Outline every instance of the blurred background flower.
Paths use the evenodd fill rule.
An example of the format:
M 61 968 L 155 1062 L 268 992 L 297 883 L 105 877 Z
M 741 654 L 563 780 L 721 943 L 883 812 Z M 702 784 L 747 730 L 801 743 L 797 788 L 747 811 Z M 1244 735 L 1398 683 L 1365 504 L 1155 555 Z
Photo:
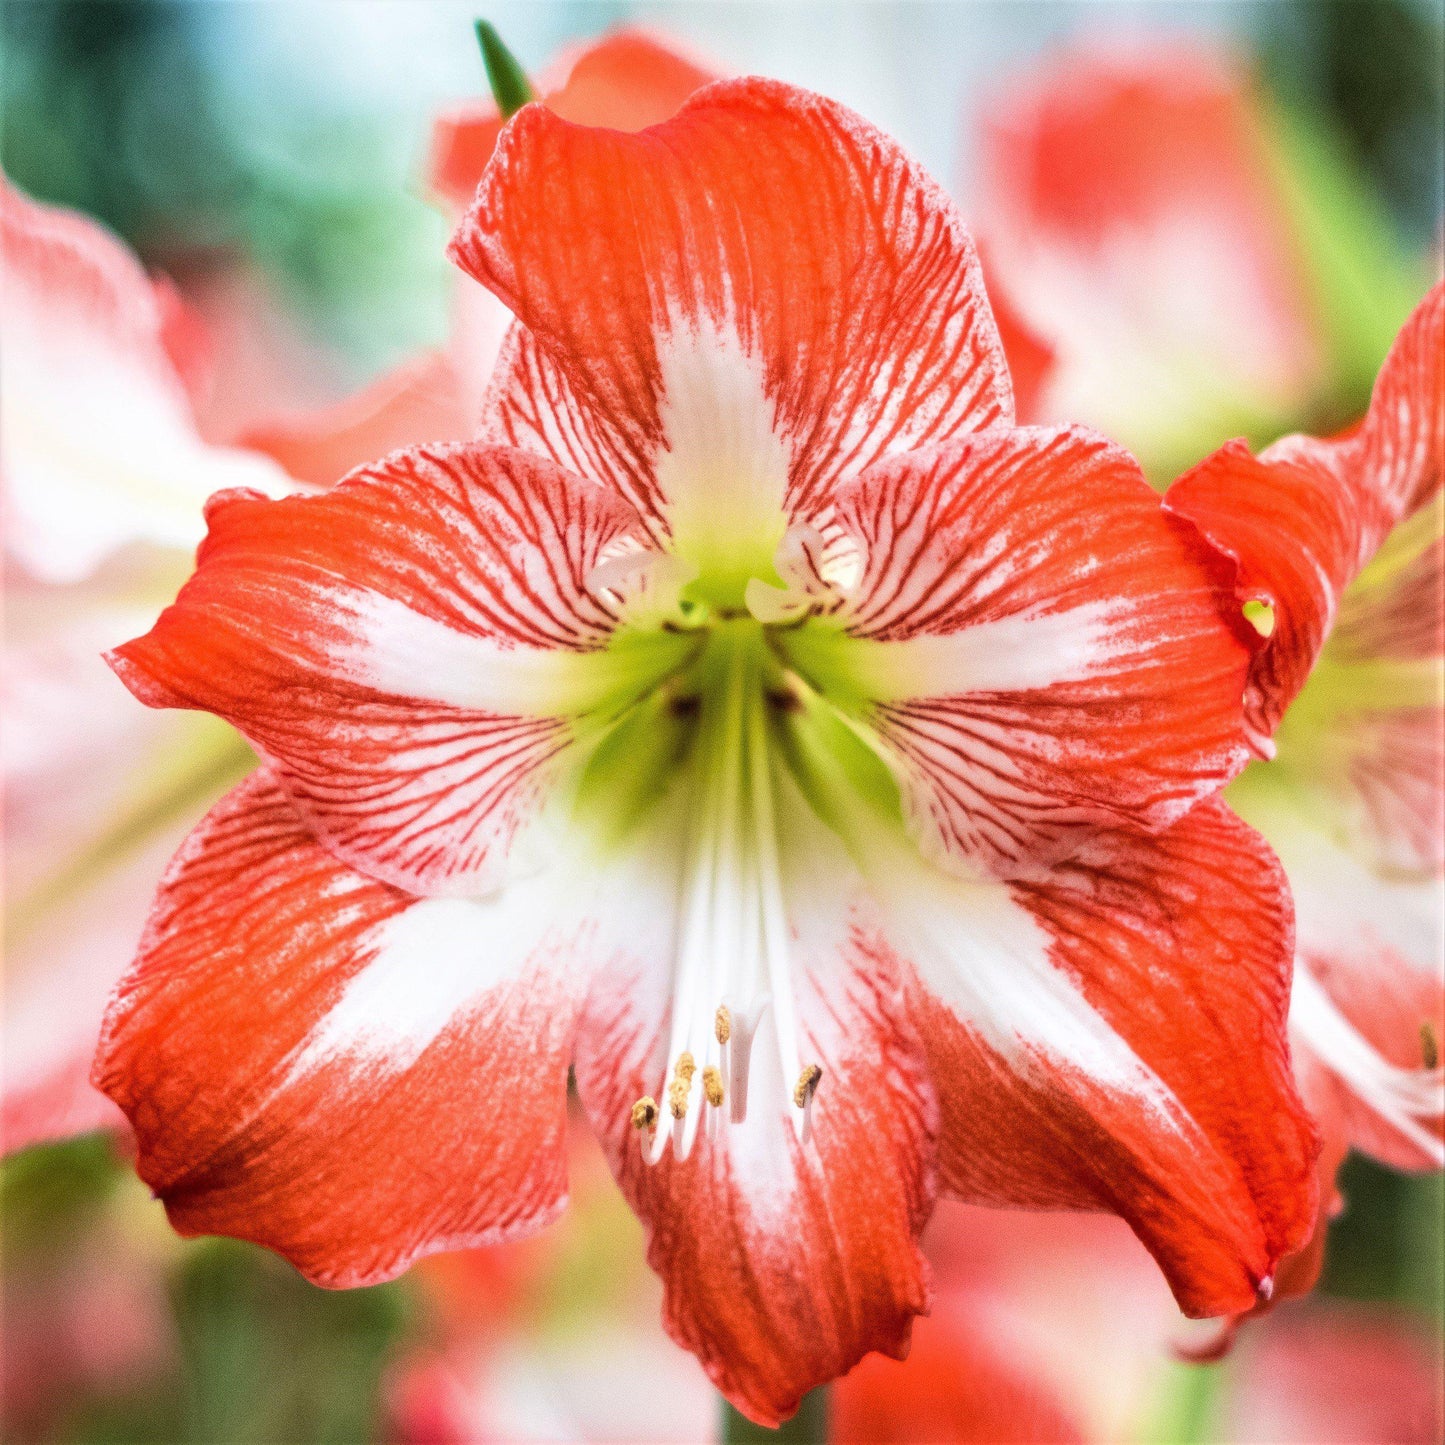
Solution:
M 828 92 L 893 133 L 955 190 L 985 242 L 997 306 L 1036 340 L 1030 413 L 1088 419 L 1137 449 L 1159 485 L 1237 433 L 1259 446 L 1291 427 L 1322 433 L 1356 421 L 1386 346 L 1438 267 L 1445 168 L 1445 43 L 1435 0 L 1258 4 L 766 3 L 498 0 L 485 11 L 534 76 L 561 50 L 623 23 L 651 26 L 721 73 L 762 72 Z M 260 445 L 298 481 L 319 485 L 412 427 L 452 428 L 495 340 L 443 257 L 449 217 L 424 182 L 434 119 L 484 91 L 470 0 L 288 0 L 275 4 L 9 0 L 0 16 L 4 172 L 28 195 L 97 217 L 169 283 L 204 344 L 179 371 L 204 442 Z M 107 1135 L 26 1148 L 4 1162 L 1 1434 L 9 1441 L 692 1440 L 706 1436 L 715 1406 L 698 1366 L 662 1336 L 636 1224 L 617 1196 L 594 1144 L 578 1138 L 574 1210 L 536 1242 L 430 1262 L 394 1285 L 340 1295 L 311 1289 L 278 1260 L 245 1245 L 175 1239 Z M 868 1360 L 834 1392 L 832 1439 L 1021 1439 L 1431 1440 L 1440 1438 L 1439 1352 L 1445 1260 L 1440 1175 L 1401 1176 L 1359 1157 L 1346 1163 L 1319 1290 L 1246 1328 L 1233 1355 L 1211 1367 L 1170 1363 L 1188 1337 L 1142 1251 L 1111 1222 L 942 1210 L 930 1234 L 940 1299 L 908 1364 Z M 93 847 L 115 821 L 104 800 L 66 787 L 66 762 L 20 793 L 8 765 L 6 1103 L 26 1059 L 78 1013 L 60 982 L 27 1013 L 20 981 L 68 951 L 96 970 L 127 954 L 171 835 L 150 815 L 124 862 Z M 70 838 L 89 839 L 46 867 L 69 872 L 74 907 L 36 925 L 28 822 Z M 14 564 L 7 577 L 6 670 L 50 645 L 44 615 L 18 597 Z M 104 742 L 131 797 L 152 794 L 184 756 Z M 1027 173 L 1069 163 L 1074 212 L 1040 217 Z M 1189 155 L 1186 186 L 1161 148 L 1175 134 Z M 1254 277 L 1258 303 L 1240 307 L 1240 276 Z

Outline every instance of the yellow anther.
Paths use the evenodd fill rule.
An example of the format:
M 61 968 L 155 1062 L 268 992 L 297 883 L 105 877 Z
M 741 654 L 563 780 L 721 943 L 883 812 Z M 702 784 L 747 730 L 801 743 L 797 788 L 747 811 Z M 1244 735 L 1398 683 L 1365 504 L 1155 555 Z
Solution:
M 724 1100 L 724 1088 L 720 1071 L 717 1067 L 710 1065 L 703 1069 L 703 1086 L 704 1094 L 708 1103 L 713 1106 L 720 1106 Z
M 690 1081 L 681 1077 L 675 1077 L 668 1087 L 668 1098 L 670 1111 L 674 1119 L 680 1120 L 686 1116 L 690 1087 Z
M 717 1042 L 721 1045 L 727 1045 L 731 1035 L 731 1020 L 730 1013 L 725 1005 L 720 1005 L 717 1010 L 715 1020 L 715 1035 Z
M 821 1081 L 823 1072 L 818 1064 L 810 1064 L 802 1070 L 793 1092 L 793 1100 L 796 1107 L 803 1108 L 808 1104 L 816 1092 Z
M 649 1096 L 643 1096 L 632 1106 L 631 1115 L 631 1121 L 634 1128 L 639 1130 L 651 1128 L 656 1122 L 658 1115 L 658 1109 L 654 1100 Z
M 1242 611 L 1246 619 L 1261 637 L 1268 638 L 1272 636 L 1276 623 L 1275 608 L 1270 604 L 1258 599 L 1249 599 L 1243 605 Z
M 685 1051 L 678 1056 L 675 1068 L 675 1077 L 684 1082 L 690 1082 L 696 1072 L 696 1062 L 691 1052 Z
M 1433 1070 L 1438 1066 L 1440 1058 L 1439 1044 L 1433 1024 L 1427 1019 L 1420 1024 L 1421 1049 L 1424 1069 Z

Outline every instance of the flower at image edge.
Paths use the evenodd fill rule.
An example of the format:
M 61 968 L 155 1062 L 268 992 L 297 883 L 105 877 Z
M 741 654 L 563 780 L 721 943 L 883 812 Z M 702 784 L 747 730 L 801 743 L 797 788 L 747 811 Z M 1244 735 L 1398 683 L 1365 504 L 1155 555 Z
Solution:
M 1246 692 L 1246 719 L 1259 757 L 1229 790 L 1229 801 L 1269 839 L 1285 866 L 1297 907 L 1297 954 L 1290 1022 L 1301 1087 L 1325 1135 L 1323 1201 L 1334 1198 L 1333 1173 L 1351 1146 L 1399 1169 L 1440 1169 L 1445 1162 L 1445 1077 L 1438 1043 L 1445 1032 L 1445 897 L 1445 580 L 1445 284 L 1437 284 L 1408 320 L 1383 367 L 1364 423 L 1338 439 L 1287 437 L 1256 457 L 1240 442 L 1223 448 L 1177 481 L 1165 505 L 1191 521 L 1232 560 L 1239 599 L 1268 618 Z M 1323 1221 L 1315 1249 L 1291 1265 L 1287 1287 L 1293 1293 L 1312 1288 L 1322 1258 Z

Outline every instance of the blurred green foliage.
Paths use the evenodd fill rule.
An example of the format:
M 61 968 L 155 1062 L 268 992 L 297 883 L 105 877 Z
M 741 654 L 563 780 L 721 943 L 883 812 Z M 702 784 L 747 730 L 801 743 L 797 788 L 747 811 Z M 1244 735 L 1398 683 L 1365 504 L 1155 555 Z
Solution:
M 88 1389 L 81 1385 L 36 1420 L 0 1420 L 0 1432 L 9 1445 L 108 1445 L 147 1440 L 177 1445 L 340 1445 L 377 1438 L 380 1375 L 408 1333 L 416 1314 L 405 1283 L 335 1293 L 311 1286 L 281 1259 L 253 1246 L 213 1239 L 180 1243 L 160 1256 L 140 1242 L 148 1211 L 158 1211 L 108 1138 L 97 1135 L 23 1151 L 0 1165 L 0 1216 L 3 1220 L 3 1263 L 11 1283 L 28 1273 L 61 1289 L 76 1287 L 54 1267 L 62 1255 L 83 1246 L 109 1209 L 113 1227 L 101 1237 L 113 1265 L 140 1273 L 162 1269 L 169 1318 L 160 1329 L 175 1342 L 168 1359 L 122 1388 Z M 54 1347 L 65 1349 L 71 1342 L 62 1334 Z
M 255 58 L 234 74 L 225 57 L 227 15 L 249 7 L 178 3 L 174 0 L 8 0 L 0 10 L 0 57 L 4 78 L 0 156 L 9 177 L 36 197 L 86 210 L 116 230 L 154 267 L 177 270 L 240 256 L 255 262 L 359 377 L 444 336 L 446 325 L 445 221 L 417 195 L 416 178 L 427 136 L 421 124 L 406 133 L 387 113 L 358 106 L 337 114 L 272 89 L 277 79 Z
M 1258 45 L 1272 88 L 1285 100 L 1329 116 L 1357 169 L 1369 176 L 1407 238 L 1417 246 L 1430 246 L 1436 239 L 1445 202 L 1445 128 L 1445 12 L 1436 0 L 1276 0 L 1259 8 Z

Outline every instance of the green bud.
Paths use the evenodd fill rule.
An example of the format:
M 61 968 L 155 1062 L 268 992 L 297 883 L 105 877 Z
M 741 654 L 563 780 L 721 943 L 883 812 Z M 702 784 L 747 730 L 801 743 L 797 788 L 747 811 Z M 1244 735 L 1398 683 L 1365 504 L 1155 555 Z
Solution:
M 504 43 L 491 23 L 479 18 L 474 24 L 491 91 L 503 118 L 508 119 L 535 97 L 524 70 Z

